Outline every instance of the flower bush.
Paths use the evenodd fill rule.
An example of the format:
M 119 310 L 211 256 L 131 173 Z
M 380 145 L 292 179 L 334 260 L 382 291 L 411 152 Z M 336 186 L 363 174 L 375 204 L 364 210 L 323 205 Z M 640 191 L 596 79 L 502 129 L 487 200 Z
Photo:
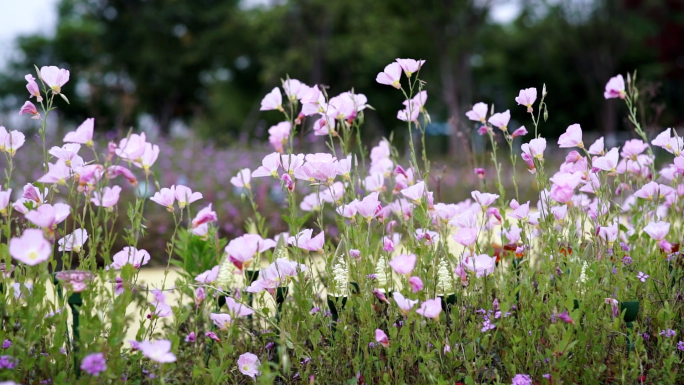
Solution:
M 523 160 L 535 181 L 536 210 L 520 198 L 513 138 L 530 135 L 524 127 L 508 132 L 510 113 L 479 102 L 466 115 L 491 142 L 492 178 L 481 167 L 474 170 L 482 185 L 467 200 L 456 203 L 435 202 L 430 175 L 434 171 L 424 145 L 428 94 L 419 76 L 424 61 L 396 59 L 375 79 L 403 93 L 405 102 L 396 117 L 406 123 L 410 142 L 407 161 L 386 138 L 368 151 L 360 136 L 368 100 L 352 90 L 330 98 L 325 88 L 287 79 L 264 97 L 260 109 L 282 114 L 285 120 L 268 131 L 274 151 L 255 166 L 239 168 L 229 182 L 243 194 L 251 212 L 247 234 L 225 238 L 219 232 L 220 218 L 206 195 L 181 184 L 163 185 L 156 170 L 166 154 L 143 133 L 131 133 L 102 149 L 94 138 L 92 118 L 64 137 L 62 146 L 47 147 L 46 126 L 49 113 L 69 99 L 60 90 L 69 79 L 69 71 L 47 66 L 26 77 L 30 98 L 19 112 L 39 121 L 43 166 L 13 203 L 10 189 L 25 140 L 23 133 L 0 128 L 0 145 L 6 160 L 6 179 L 0 196 L 2 280 L 0 378 L 8 383 L 354 383 L 543 383 L 682 382 L 682 273 L 684 267 L 679 256 L 684 168 L 683 140 L 669 128 L 650 141 L 637 119 L 635 75 L 609 79 L 604 96 L 624 100 L 637 136 L 619 148 L 605 149 L 603 137 L 587 148 L 580 125 L 572 124 L 558 140 L 559 147 L 571 149 L 557 173 L 545 169 L 546 140 L 540 134 L 549 116 L 546 87 L 522 89 L 515 101 L 529 112 L 535 135 L 521 146 Z M 285 233 L 273 231 L 266 218 L 274 214 L 257 202 L 255 188 L 266 185 L 284 193 L 282 216 L 288 227 Z M 149 211 L 161 207 L 172 234 L 163 246 L 146 251 L 140 245 L 148 234 Z M 299 154 L 293 145 L 296 133 L 305 130 L 304 119 L 314 117 L 313 131 L 328 147 L 328 152 Z M 140 269 L 155 259 L 168 263 L 159 288 L 138 283 Z M 672 154 L 661 171 L 655 169 L 655 147 Z M 503 171 L 499 138 L 509 146 L 510 175 Z M 172 267 L 181 273 L 175 283 L 166 278 Z M 125 338 L 132 325 L 139 327 L 134 340 Z M 511 198 L 504 187 L 509 179 L 514 183 Z

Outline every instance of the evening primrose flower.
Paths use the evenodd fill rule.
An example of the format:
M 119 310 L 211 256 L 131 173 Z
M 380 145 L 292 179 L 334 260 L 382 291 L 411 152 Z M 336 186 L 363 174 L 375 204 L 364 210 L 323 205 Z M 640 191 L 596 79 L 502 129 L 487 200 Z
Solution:
M 262 166 L 261 166 L 252 172 L 251 177 L 265 177 L 270 176 L 278 178 L 278 170 L 281 165 L 281 156 L 278 152 L 274 152 L 264 157 L 262 161 Z
M 570 148 L 575 147 L 584 148 L 582 140 L 582 130 L 579 124 L 573 124 L 568 127 L 565 132 L 559 137 L 558 144 L 560 148 Z
M 70 214 L 70 206 L 62 203 L 56 203 L 54 206 L 49 204 L 44 204 L 40 206 L 35 210 L 30 211 L 25 214 L 26 219 L 36 226 L 53 231 L 56 229 L 56 225 L 64 221 Z
M 108 208 L 112 207 L 117 204 L 120 197 L 120 192 L 123 190 L 120 186 L 116 185 L 112 187 L 105 187 L 103 192 L 95 191 L 92 198 L 91 197 L 91 202 L 96 206 Z
M 198 192 L 194 192 L 189 188 L 185 186 L 181 185 L 177 185 L 174 192 L 176 200 L 178 203 L 180 209 L 184 209 L 187 205 L 196 201 L 203 198 L 202 193 Z
M 402 69 L 399 63 L 394 62 L 390 64 L 385 67 L 383 72 L 378 73 L 376 77 L 376 82 L 381 84 L 390 85 L 397 89 L 401 89 L 400 81 Z
M 534 108 L 532 106 L 536 100 L 537 96 L 537 89 L 533 87 L 527 89 L 523 89 L 519 91 L 519 96 L 514 99 L 519 105 L 527 106 L 527 112 L 532 113 Z
M 249 168 L 244 168 L 237 172 L 239 173 L 235 176 L 230 179 L 230 183 L 234 186 L 240 188 L 244 188 L 248 190 L 251 189 L 250 183 L 251 179 L 251 172 Z
M 406 298 L 399 292 L 394 292 L 392 297 L 395 302 L 404 315 L 407 315 L 410 310 L 420 301 L 416 300 L 413 300 Z
M 414 254 L 403 254 L 396 257 L 388 263 L 397 274 L 402 274 L 406 275 L 411 274 L 415 267 L 417 256 Z
M 480 122 L 484 124 L 486 120 L 486 116 L 488 111 L 488 105 L 484 103 L 480 102 L 476 103 L 470 111 L 466 112 L 466 115 L 470 120 Z
M 43 66 L 40 70 L 40 76 L 43 81 L 49 86 L 53 93 L 58 94 L 61 92 L 61 87 L 65 85 L 69 80 L 70 76 L 70 72 L 65 69 L 61 69 L 55 66 Z
M 84 245 L 88 238 L 88 234 L 86 229 L 79 228 L 75 230 L 70 234 L 65 236 L 58 241 L 59 247 L 59 251 L 73 251 L 79 253 Z
M 93 147 L 94 118 L 88 118 L 75 130 L 77 131 L 68 132 L 65 136 L 63 140 L 64 142 L 71 143 L 83 144 L 89 147 Z
M 32 115 L 30 119 L 38 120 L 40 119 L 40 115 L 36 107 L 32 102 L 28 101 L 27 100 L 21 108 L 20 107 L 19 115 L 25 115 L 23 114 Z
M 228 330 L 232 322 L 232 318 L 229 314 L 217 313 L 212 313 L 211 315 L 210 313 L 210 318 L 214 324 L 215 325 L 221 330 Z
M 41 263 L 47 261 L 52 253 L 52 244 L 46 240 L 43 235 L 43 231 L 36 229 L 25 229 L 21 236 L 12 238 L 9 243 L 9 253 L 14 259 L 27 265 L 33 266 Z
M 261 365 L 260 361 L 257 356 L 251 353 L 245 353 L 240 355 L 237 362 L 239 370 L 243 374 L 253 378 L 260 374 L 259 367 Z
M 420 308 L 416 310 L 417 313 L 425 317 L 429 318 L 438 319 L 442 311 L 441 302 L 441 298 L 436 298 L 434 299 L 430 299 L 425 301 L 421 303 Z
M 108 267 L 114 269 L 121 269 L 127 264 L 131 264 L 134 268 L 138 269 L 142 266 L 147 264 L 151 258 L 149 253 L 143 249 L 138 250 L 137 248 L 130 246 L 125 246 L 123 250 L 117 253 L 112 257 L 113 263 Z
M 625 84 L 623 76 L 619 73 L 617 76 L 610 78 L 605 87 L 604 97 L 605 99 L 618 98 L 625 99 L 626 95 L 625 88 Z
M 511 115 L 510 114 L 510 110 L 506 110 L 505 112 L 501 113 L 497 113 L 493 115 L 489 118 L 488 122 L 502 130 L 503 132 L 507 132 L 507 126 L 510 120 Z
M 376 329 L 375 332 L 375 336 L 376 342 L 380 343 L 381 345 L 385 347 L 389 347 L 389 340 L 387 335 L 384 331 L 380 329 Z
M 212 204 L 209 204 L 208 206 L 200 210 L 192 221 L 192 227 L 195 228 L 203 224 L 217 221 L 218 219 L 216 212 L 212 210 Z
M 406 76 L 410 78 L 412 74 L 418 72 L 422 66 L 425 62 L 425 60 L 405 59 L 401 59 L 397 58 L 396 61 L 404 72 Z
M 260 109 L 261 111 L 276 110 L 283 111 L 282 102 L 282 95 L 278 87 L 274 87 L 271 92 L 266 95 L 262 100 Z
M 25 74 L 25 79 L 27 82 L 26 88 L 30 94 L 30 98 L 31 98 L 35 96 L 38 103 L 42 102 L 43 99 L 41 95 L 40 89 L 38 85 L 35 80 L 37 80 L 31 74 L 27 74 L 26 76 Z
M 171 188 L 163 188 L 159 191 L 154 194 L 150 199 L 154 202 L 162 206 L 166 207 L 167 211 L 172 212 L 174 211 L 175 195 L 175 186 L 171 186 Z
M 143 341 L 139 343 L 139 348 L 142 353 L 145 357 L 149 358 L 154 361 L 160 363 L 168 363 L 176 361 L 176 357 L 171 351 L 172 346 L 171 341 L 167 340 L 158 340 L 153 342 L 151 341 Z

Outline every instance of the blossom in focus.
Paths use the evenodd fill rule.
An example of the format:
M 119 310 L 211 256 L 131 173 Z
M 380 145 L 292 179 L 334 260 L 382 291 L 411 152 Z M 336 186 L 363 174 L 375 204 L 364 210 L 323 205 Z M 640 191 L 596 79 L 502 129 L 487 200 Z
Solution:
M 568 127 L 565 132 L 559 137 L 558 144 L 560 148 L 570 148 L 575 147 L 584 148 L 582 140 L 582 130 L 579 124 L 573 124 Z
M 392 269 L 399 274 L 408 275 L 414 270 L 416 262 L 417 256 L 414 254 L 401 254 L 390 261 L 389 264 Z
M 103 192 L 97 191 L 94 192 L 91 201 L 94 205 L 107 208 L 112 207 L 117 204 L 120 197 L 120 193 L 122 189 L 120 186 L 116 185 L 112 187 L 105 187 Z
M 511 138 L 515 138 L 519 136 L 523 136 L 527 134 L 528 133 L 527 129 L 523 126 L 522 126 L 517 129 L 511 134 Z
M 533 88 L 523 89 L 519 91 L 519 96 L 514 99 L 519 105 L 527 106 L 527 111 L 531 113 L 533 110 L 532 106 L 536 100 L 537 96 L 537 92 L 536 88 L 532 87 Z
M 665 239 L 665 238 L 669 232 L 670 228 L 670 223 L 662 221 L 656 222 L 651 222 L 646 226 L 644 227 L 643 231 L 647 233 L 651 238 L 657 241 L 661 241 Z
M 505 112 L 501 113 L 497 113 L 491 116 L 488 121 L 489 123 L 505 132 L 507 131 L 507 126 L 510 120 L 511 115 L 510 114 L 510 110 L 506 110 Z
M 218 277 L 219 271 L 219 265 L 215 265 L 211 270 L 208 270 L 198 275 L 195 279 L 195 281 L 201 283 L 206 284 L 210 284 L 215 281 Z
M 462 264 L 465 268 L 473 272 L 475 272 L 477 277 L 481 277 L 489 275 L 493 273 L 496 266 L 496 259 L 484 254 L 474 256 L 467 256 L 464 260 Z
M 270 239 L 264 239 L 260 236 L 256 234 L 246 234 L 230 241 L 224 250 L 228 255 L 230 260 L 237 268 L 241 270 L 250 264 L 255 255 L 276 246 L 276 242 Z
M 406 298 L 399 292 L 394 292 L 392 296 L 392 297 L 397 304 L 397 305 L 405 315 L 406 314 L 420 301 L 416 300 L 411 300 L 407 298 Z
M 244 168 L 238 171 L 237 175 L 231 178 L 230 181 L 231 184 L 236 187 L 249 189 L 251 188 L 250 184 L 251 178 L 251 172 L 249 168 Z
M 210 318 L 214 324 L 215 325 L 221 330 L 228 330 L 232 322 L 232 318 L 229 314 L 217 313 L 212 313 L 211 315 L 210 313 Z
M 376 342 L 380 343 L 381 345 L 385 347 L 389 347 L 389 340 L 387 335 L 384 331 L 380 329 L 376 329 L 375 332 L 375 336 Z
M 401 89 L 400 81 L 402 69 L 399 63 L 395 62 L 390 64 L 385 67 L 383 72 L 378 73 L 376 77 L 376 82 L 381 84 L 390 85 L 397 89 Z
M 107 177 L 110 179 L 116 178 L 117 176 L 121 175 L 128 180 L 131 185 L 136 186 L 137 182 L 135 175 L 127 168 L 122 166 L 114 165 L 113 166 L 109 166 L 106 172 Z
M 88 118 L 75 130 L 77 131 L 68 132 L 65 136 L 63 140 L 64 142 L 71 143 L 85 144 L 86 146 L 93 147 L 94 118 Z
M 143 341 L 139 343 L 139 349 L 145 357 L 149 358 L 154 361 L 160 363 L 168 363 L 176 361 L 176 357 L 171 351 L 172 345 L 171 341 L 167 340 L 158 340 L 153 342 L 151 341 Z
M 202 193 L 198 192 L 194 192 L 189 188 L 185 186 L 181 185 L 177 185 L 174 192 L 176 200 L 178 203 L 180 209 L 185 209 L 186 205 L 194 202 L 198 200 L 203 198 Z
M 528 143 L 522 144 L 521 148 L 522 152 L 528 154 L 530 157 L 542 160 L 544 159 L 543 154 L 546 148 L 546 138 L 537 138 L 532 140 Z
M 121 139 L 118 146 L 115 150 L 116 155 L 120 158 L 124 160 L 133 162 L 138 160 L 142 157 L 146 150 L 146 135 L 143 131 L 141 134 L 132 134 L 126 138 Z
M 637 279 L 638 279 L 642 282 L 646 282 L 646 280 L 650 277 L 649 275 L 644 273 L 640 271 L 639 271 L 637 275 Z
M 592 155 L 601 155 L 601 156 L 605 154 L 604 137 L 601 137 L 595 141 L 589 148 L 587 152 Z M 579 156 L 578 152 L 577 154 L 576 152 L 577 156 Z
M 610 78 L 605 87 L 604 97 L 605 99 L 618 98 L 624 99 L 626 97 L 624 77 L 619 73 L 617 76 Z
M 137 269 L 144 265 L 148 263 L 150 259 L 150 255 L 147 251 L 143 249 L 139 250 L 137 248 L 130 246 L 125 246 L 123 250 L 117 253 L 112 257 L 113 263 L 108 267 L 115 269 L 121 269 L 124 265 L 129 264 Z
M 322 231 L 314 237 L 312 237 L 313 233 L 313 229 L 305 229 L 299 233 L 295 236 L 290 236 L 288 239 L 288 244 L 293 245 L 302 249 L 310 251 L 315 251 L 322 250 L 324 243 L 324 232 Z
M 163 188 L 155 193 L 150 199 L 154 202 L 162 206 L 166 207 L 167 211 L 172 212 L 174 211 L 175 195 L 175 186 L 171 186 L 171 188 Z
M 409 79 L 413 75 L 411 74 L 418 72 L 419 70 L 425 62 L 425 60 L 405 59 L 399 59 L 399 57 L 396 61 Z
M 261 364 L 257 356 L 251 353 L 245 353 L 240 355 L 237 362 L 239 370 L 243 374 L 253 378 L 260 374 L 258 369 Z
M 21 108 L 20 107 L 19 115 L 23 115 L 25 114 L 32 115 L 31 119 L 39 120 L 40 116 L 38 111 L 36 107 L 32 102 L 28 101 L 27 100 Z
M 261 166 L 252 172 L 251 177 L 264 177 L 269 176 L 278 177 L 278 170 L 281 165 L 281 156 L 278 152 L 274 152 L 264 157 L 262 161 L 262 166 Z
M 58 241 L 59 247 L 59 251 L 73 251 L 78 253 L 86 242 L 88 238 L 88 232 L 84 229 L 80 228 L 75 230 L 70 234 L 65 236 Z
M 254 313 L 254 311 L 245 305 L 237 302 L 231 297 L 226 297 L 226 305 L 232 315 L 236 317 L 245 317 L 250 315 Z
M 9 254 L 15 259 L 27 265 L 33 266 L 48 260 L 52 252 L 52 244 L 45 239 L 41 230 L 37 229 L 26 229 L 21 236 L 12 238 L 9 243 Z
M 421 303 L 420 308 L 416 310 L 417 313 L 424 316 L 424 317 L 436 319 L 438 318 L 442 311 L 441 302 L 440 298 L 433 299 L 427 300 Z
M 276 110 L 283 111 L 282 102 L 282 95 L 278 87 L 274 87 L 271 92 L 266 95 L 262 100 L 260 110 L 263 111 L 272 110 Z
M 476 202 L 481 206 L 483 207 L 483 210 L 487 210 L 485 209 L 492 204 L 495 200 L 499 198 L 499 195 L 497 194 L 486 193 L 482 193 L 478 191 L 473 191 L 472 190 L 471 195 Z
M 45 82 L 55 94 L 59 94 L 61 91 L 61 87 L 69 81 L 70 76 L 70 72 L 65 69 L 61 69 L 55 66 L 43 66 L 40 70 L 40 76 L 44 83 Z
M 83 358 L 80 368 L 85 372 L 89 374 L 94 376 L 98 376 L 102 372 L 107 370 L 106 360 L 103 353 L 94 353 L 90 354 Z
M 466 112 L 466 115 L 470 120 L 480 122 L 484 124 L 486 120 L 486 116 L 488 111 L 488 105 L 484 103 L 480 102 L 476 103 L 470 111 Z

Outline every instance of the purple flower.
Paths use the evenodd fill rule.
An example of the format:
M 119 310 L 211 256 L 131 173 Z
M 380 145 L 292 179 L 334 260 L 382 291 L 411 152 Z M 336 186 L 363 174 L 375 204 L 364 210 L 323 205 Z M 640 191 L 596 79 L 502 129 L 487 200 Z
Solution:
M 517 374 L 513 377 L 512 381 L 512 385 L 531 385 L 533 384 L 532 379 L 529 375 L 523 374 Z
M 648 340 L 650 337 L 648 333 L 643 333 L 642 336 L 644 340 Z
M 81 365 L 81 369 L 87 373 L 96 376 L 107 369 L 106 361 L 103 353 L 94 353 L 86 356 L 83 360 Z
M 320 311 L 319 307 L 314 307 L 314 308 L 310 310 L 310 314 L 312 315 L 318 313 Z
M 684 351 L 684 341 L 679 341 L 677 346 L 678 350 Z
M 557 318 L 567 323 L 570 323 L 574 325 L 575 323 L 571 316 L 569 315 L 567 310 L 562 313 L 556 315 Z
M 633 259 L 629 256 L 626 255 L 622 260 L 623 264 L 629 266 L 633 261 Z
M 676 336 L 676 331 L 671 329 L 665 329 L 660 332 L 659 335 L 666 337 L 672 337 Z
M 191 332 L 185 337 L 184 341 L 187 342 L 194 343 L 196 339 L 196 336 L 194 332 Z
M 12 346 L 12 342 L 8 339 L 7 339 L 3 341 L 2 347 L 3 349 L 7 349 Z
M 626 252 L 629 252 L 630 250 L 630 246 L 627 244 L 623 242 L 620 242 L 621 249 Z M 623 261 L 624 263 L 624 258 Z
M 7 355 L 3 355 L 1 356 L 0 357 L 0 369 L 12 369 L 16 366 L 17 362 L 17 361 L 14 357 Z
M 646 282 L 646 281 L 649 277 L 649 275 L 642 273 L 644 272 L 639 271 L 637 275 L 637 279 L 638 279 L 642 282 Z
M 270 349 L 274 347 L 275 345 L 275 343 L 274 342 L 270 342 L 265 345 L 265 349 L 269 350 Z
M 492 324 L 489 319 L 485 319 L 485 321 L 483 321 L 483 325 L 481 331 L 482 332 L 486 332 L 495 328 L 496 328 L 496 325 Z

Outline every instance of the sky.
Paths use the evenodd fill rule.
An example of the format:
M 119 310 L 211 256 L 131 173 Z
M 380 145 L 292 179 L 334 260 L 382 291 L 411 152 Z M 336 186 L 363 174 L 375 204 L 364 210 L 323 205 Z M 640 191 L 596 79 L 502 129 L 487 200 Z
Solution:
M 57 14 L 56 6 L 59 0 L 0 0 L 0 70 L 4 67 L 8 59 L 14 52 L 13 43 L 17 36 L 38 33 L 49 35 L 53 33 L 56 24 Z M 496 2 L 490 14 L 493 22 L 504 23 L 512 21 L 520 11 L 520 0 L 504 0 Z M 267 0 L 243 0 L 249 3 L 263 3 Z

